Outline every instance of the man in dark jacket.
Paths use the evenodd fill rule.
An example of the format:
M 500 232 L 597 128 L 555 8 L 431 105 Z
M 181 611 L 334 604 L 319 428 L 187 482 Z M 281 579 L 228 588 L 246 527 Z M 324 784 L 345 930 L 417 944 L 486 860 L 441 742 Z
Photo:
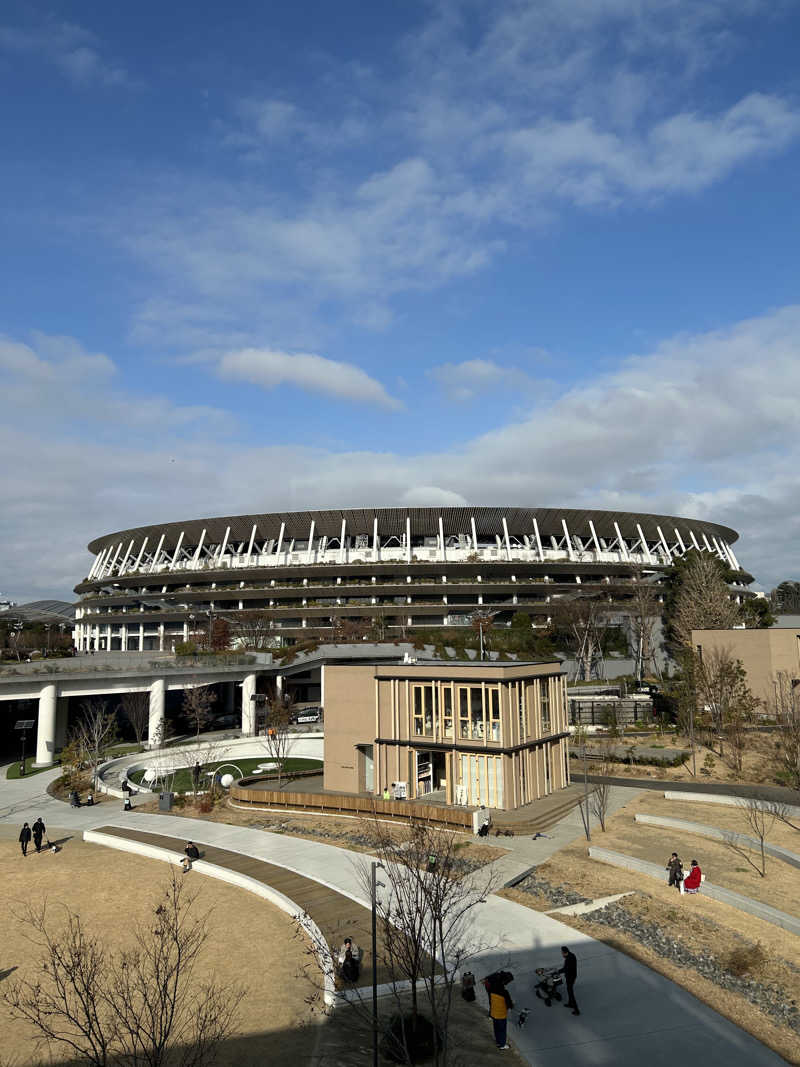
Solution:
M 566 946 L 562 946 L 561 950 L 564 961 L 564 966 L 559 970 L 564 974 L 566 987 L 568 995 L 568 1001 L 564 1006 L 572 1009 L 573 1015 L 579 1015 L 580 1011 L 574 997 L 574 985 L 577 975 L 577 961 L 576 957 Z
M 680 884 L 683 879 L 683 874 L 682 863 L 677 854 L 673 852 L 666 866 L 667 871 L 669 872 L 668 879 L 668 885 L 680 889 Z
M 26 856 L 27 852 L 27 848 L 32 836 L 31 830 L 29 824 L 25 822 L 19 836 L 19 840 L 21 847 L 22 855 Z
M 46 832 L 45 825 L 40 817 L 38 817 L 32 828 L 32 835 L 37 854 L 41 852 L 42 840 Z

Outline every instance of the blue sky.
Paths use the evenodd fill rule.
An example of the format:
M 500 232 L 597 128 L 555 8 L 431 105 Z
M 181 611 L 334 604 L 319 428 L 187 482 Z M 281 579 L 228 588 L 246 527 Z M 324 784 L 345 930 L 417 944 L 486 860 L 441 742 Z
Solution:
M 800 19 L 795 3 L 751 0 L 539 0 L 535 3 L 417 2 L 190 5 L 28 4 L 5 7 L 0 18 L 0 69 L 2 280 L 0 303 L 3 591 L 19 599 L 68 593 L 88 569 L 87 540 L 125 526 L 196 516 L 289 508 L 454 503 L 639 508 L 715 519 L 741 531 L 739 557 L 765 587 L 798 575 L 800 316 L 797 267 L 800 88 L 795 49 Z

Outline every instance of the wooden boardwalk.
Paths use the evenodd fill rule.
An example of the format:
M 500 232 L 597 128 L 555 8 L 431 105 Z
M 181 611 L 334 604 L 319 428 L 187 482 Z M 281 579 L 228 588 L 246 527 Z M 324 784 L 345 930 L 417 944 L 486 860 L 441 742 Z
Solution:
M 346 896 L 312 879 L 265 861 L 203 843 L 196 835 L 193 840 L 200 850 L 202 859 L 252 878 L 282 893 L 296 904 L 299 912 L 306 912 L 319 928 L 335 957 L 341 944 L 347 935 L 362 948 L 362 965 L 357 987 L 367 987 L 372 985 L 371 934 L 371 912 Z M 116 826 L 97 827 L 98 832 L 140 842 L 170 850 L 182 855 L 186 842 L 182 839 Z M 379 984 L 389 983 L 390 976 L 383 962 L 383 949 L 379 922 L 377 979 Z M 337 978 L 337 988 L 348 986 Z

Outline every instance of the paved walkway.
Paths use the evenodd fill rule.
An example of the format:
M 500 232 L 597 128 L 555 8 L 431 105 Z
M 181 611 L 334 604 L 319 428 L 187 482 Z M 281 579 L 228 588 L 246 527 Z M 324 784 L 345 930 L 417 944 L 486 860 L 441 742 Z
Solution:
M 525 1030 L 510 1026 L 510 1039 L 529 1063 L 542 1067 L 582 1067 L 586 1064 L 631 1067 L 646 1061 L 649 1067 L 674 1067 L 676 1049 L 701 1051 L 705 1067 L 777 1067 L 784 1060 L 670 981 L 633 960 L 543 914 L 494 895 L 472 912 L 470 928 L 477 954 L 470 967 L 480 975 L 503 965 L 515 974 L 512 994 L 518 1007 L 533 1008 Z M 113 803 L 102 804 L 93 809 L 73 809 L 50 798 L 42 799 L 44 787 L 56 771 L 18 782 L 0 782 L 0 822 L 13 832 L 22 820 L 42 815 L 47 825 L 76 831 L 112 823 L 145 832 L 165 834 L 182 840 L 203 837 L 203 844 L 265 861 L 296 872 L 366 906 L 356 866 L 364 857 L 326 844 L 251 829 L 172 816 L 120 811 L 115 818 Z M 560 962 L 559 945 L 571 945 L 579 959 L 579 977 L 576 992 L 583 1014 L 576 1018 L 557 1004 L 548 1009 L 533 997 L 534 967 Z M 575 824 L 539 841 L 539 856 L 552 854 L 562 838 L 575 837 Z M 486 1005 L 479 996 L 475 1006 L 482 1014 Z

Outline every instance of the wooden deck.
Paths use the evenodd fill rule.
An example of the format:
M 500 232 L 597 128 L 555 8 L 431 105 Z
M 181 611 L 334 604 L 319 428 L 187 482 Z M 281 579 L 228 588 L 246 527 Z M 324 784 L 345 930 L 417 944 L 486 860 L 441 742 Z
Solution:
M 344 938 L 350 936 L 362 949 L 361 969 L 357 987 L 372 987 L 371 934 L 371 912 L 350 898 L 312 879 L 259 859 L 205 844 L 196 835 L 193 839 L 200 851 L 202 859 L 250 877 L 282 893 L 296 904 L 299 912 L 306 912 L 319 928 L 335 957 Z M 174 851 L 182 855 L 186 842 L 182 839 L 115 826 L 97 827 L 98 832 L 145 843 Z M 378 923 L 378 984 L 390 983 L 391 977 L 382 960 L 384 950 Z M 337 989 L 350 985 L 337 978 Z
M 509 830 L 514 834 L 529 835 L 538 832 L 543 832 L 552 826 L 577 806 L 584 793 L 583 784 L 574 783 L 532 803 L 513 810 L 492 810 L 492 829 Z

